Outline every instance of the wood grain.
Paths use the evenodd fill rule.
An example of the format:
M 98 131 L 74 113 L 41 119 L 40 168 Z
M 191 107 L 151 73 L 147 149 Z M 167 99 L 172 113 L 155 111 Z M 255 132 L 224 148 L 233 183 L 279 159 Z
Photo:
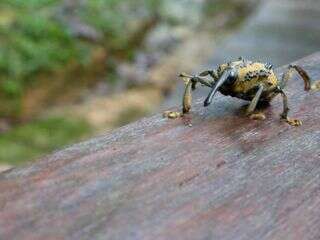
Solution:
M 202 108 L 202 99 L 196 103 L 188 119 L 168 120 L 162 118 L 160 114 L 142 120 L 101 136 L 54 153 L 29 166 L 8 171 L 0 175 L 0 239 L 78 239 L 220 239 L 224 240 L 243 239 L 266 239 L 283 240 L 320 239 L 320 93 L 307 93 L 303 91 L 303 82 L 296 74 L 287 87 L 291 109 L 290 115 L 303 120 L 303 126 L 296 128 L 279 121 L 279 115 L 282 109 L 281 99 L 277 98 L 266 111 L 267 120 L 263 121 L 248 120 L 242 113 L 244 101 L 218 95 L 210 108 Z M 314 79 L 320 79 L 320 52 L 298 61 Z M 192 128 L 185 125 L 187 121 L 192 121 Z M 280 68 L 276 73 L 281 73 L 285 68 Z

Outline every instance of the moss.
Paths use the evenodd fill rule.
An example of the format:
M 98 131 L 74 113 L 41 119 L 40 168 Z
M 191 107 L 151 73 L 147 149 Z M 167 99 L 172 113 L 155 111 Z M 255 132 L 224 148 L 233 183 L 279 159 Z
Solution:
M 53 117 L 55 118 L 42 119 L 20 126 L 0 135 L 0 163 L 3 163 L 13 165 L 19 165 L 32 160 L 42 155 L 50 152 L 67 144 L 77 141 L 91 132 L 89 125 L 85 122 L 81 120 L 71 120 L 58 117 Z

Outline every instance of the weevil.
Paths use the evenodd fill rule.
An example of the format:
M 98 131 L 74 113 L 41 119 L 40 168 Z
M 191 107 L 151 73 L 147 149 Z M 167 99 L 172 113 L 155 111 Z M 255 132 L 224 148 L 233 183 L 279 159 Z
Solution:
M 182 106 L 182 112 L 176 112 L 166 111 L 163 116 L 170 118 L 175 118 L 180 117 L 189 112 L 191 108 L 191 92 L 196 89 L 198 83 L 211 89 L 204 103 L 205 108 L 210 105 L 215 95 L 218 91 L 224 95 L 239 98 L 250 102 L 246 110 L 246 114 L 252 119 L 259 120 L 265 120 L 265 115 L 261 112 L 256 112 L 256 108 L 258 104 L 269 104 L 273 98 L 280 94 L 283 101 L 283 110 L 280 116 L 284 121 L 293 126 L 299 126 L 303 123 L 297 119 L 292 119 L 288 117 L 289 108 L 287 94 L 283 91 L 286 84 L 291 77 L 294 71 L 298 73 L 304 81 L 304 91 L 316 90 L 320 90 L 320 82 L 318 81 L 311 85 L 311 80 L 307 72 L 301 67 L 297 65 L 289 65 L 287 69 L 280 80 L 273 71 L 273 67 L 270 63 L 253 62 L 240 57 L 238 60 L 219 65 L 216 70 L 207 70 L 202 72 L 198 75 L 189 75 L 182 72 L 179 76 L 185 80 L 186 85 L 183 97 Z

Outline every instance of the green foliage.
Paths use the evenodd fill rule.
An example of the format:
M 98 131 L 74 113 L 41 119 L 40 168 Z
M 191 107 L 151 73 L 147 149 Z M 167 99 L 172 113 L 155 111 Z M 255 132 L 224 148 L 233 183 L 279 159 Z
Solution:
M 78 4 L 72 13 L 63 13 L 65 1 L 59 0 L 0 0 L 0 100 L 9 101 L 7 100 L 17 101 L 23 93 L 25 88 L 34 82 L 38 73 L 55 71 L 64 67 L 71 62 L 85 65 L 89 63 L 90 53 L 95 46 L 102 45 L 109 51 L 125 50 L 129 48 L 130 40 L 129 36 L 136 30 L 137 22 L 150 18 L 155 14 L 157 7 L 159 1 L 155 0 L 91 0 L 83 1 L 83 4 Z M 103 38 L 99 43 L 88 43 L 73 36 L 71 27 L 68 24 L 70 14 L 102 34 Z M 19 104 L 13 104 L 9 103 L 9 105 L 19 106 Z M 128 57 L 130 57 L 130 51 L 128 51 Z M 11 110 L 7 112 L 16 112 Z M 0 116 L 4 114 L 0 112 Z
M 72 58 L 78 57 L 77 47 L 67 30 L 58 21 L 54 20 L 52 14 L 57 1 L 47 0 L 38 1 L 36 0 L 27 1 L 17 0 L 2 0 L 0 4 L 0 13 L 2 17 L 0 17 L 0 93 L 1 99 L 11 100 L 17 102 L 28 82 L 33 79 L 34 75 L 41 71 L 49 71 L 55 69 L 64 64 Z
M 33 122 L 13 129 L 1 135 L 0 136 L 0 163 L 3 163 L 13 165 L 18 165 L 26 162 L 61 147 L 89 134 L 90 132 L 90 128 L 86 122 L 79 120 L 71 120 L 57 117 L 53 118 L 38 120 Z

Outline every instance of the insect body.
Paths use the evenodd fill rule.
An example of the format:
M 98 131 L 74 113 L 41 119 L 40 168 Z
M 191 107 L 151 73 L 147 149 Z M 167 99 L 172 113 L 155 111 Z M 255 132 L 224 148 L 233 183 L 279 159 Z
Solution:
M 210 105 L 217 91 L 225 95 L 234 97 L 249 101 L 250 103 L 246 112 L 253 119 L 265 119 L 264 113 L 255 113 L 256 106 L 260 103 L 269 103 L 273 98 L 279 94 L 282 96 L 283 102 L 283 111 L 281 115 L 281 118 L 291 125 L 296 126 L 301 125 L 301 120 L 291 119 L 287 116 L 289 110 L 287 97 L 283 89 L 290 78 L 291 78 L 293 71 L 297 71 L 304 81 L 306 91 L 320 89 L 320 83 L 318 82 L 312 85 L 308 74 L 300 66 L 294 65 L 290 65 L 279 81 L 278 77 L 274 73 L 272 65 L 266 63 L 254 62 L 248 61 L 240 57 L 238 60 L 220 65 L 216 70 L 208 70 L 201 73 L 199 75 L 193 76 L 182 73 L 180 75 L 186 82 L 186 86 L 183 98 L 183 106 L 182 113 L 172 112 L 165 112 L 165 116 L 173 119 L 189 112 L 191 108 L 191 94 L 192 90 L 195 90 L 198 83 L 211 88 L 209 94 L 203 103 L 205 107 Z

